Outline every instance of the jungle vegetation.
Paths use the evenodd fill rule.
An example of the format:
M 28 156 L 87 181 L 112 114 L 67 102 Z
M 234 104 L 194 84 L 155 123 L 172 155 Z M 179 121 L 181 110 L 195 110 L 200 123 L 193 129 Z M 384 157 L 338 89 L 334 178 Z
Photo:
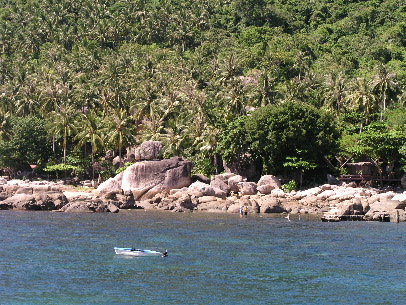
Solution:
M 222 170 L 219 160 L 246 153 L 262 161 L 264 173 L 278 174 L 288 169 L 325 171 L 327 164 L 336 170 L 346 161 L 363 157 L 375 160 L 379 164 L 395 165 L 406 170 L 406 112 L 405 108 L 406 60 L 406 6 L 404 0 L 311 0 L 200 0 L 91 0 L 76 1 L 60 0 L 0 0 L 0 167 L 16 172 L 37 164 L 36 170 L 76 169 L 76 173 L 92 178 L 95 171 L 107 177 L 115 171 L 99 162 L 107 150 L 114 150 L 121 158 L 129 145 L 137 145 L 146 140 L 160 140 L 163 144 L 162 157 L 181 156 L 194 162 L 194 172 L 210 175 Z

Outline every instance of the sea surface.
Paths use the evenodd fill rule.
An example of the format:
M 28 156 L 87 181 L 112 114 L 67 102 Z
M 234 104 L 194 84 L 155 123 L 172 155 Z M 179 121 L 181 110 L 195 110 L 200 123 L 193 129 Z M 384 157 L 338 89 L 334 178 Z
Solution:
M 111 214 L 79 214 L 44 212 L 10 211 L 0 211 L 0 304 L 259 304 L 406 304 L 406 223 L 354 222 L 322 223 L 318 218 L 291 217 L 291 221 L 280 215 L 251 215 L 241 218 L 237 214 L 197 213 L 178 213 L 136 210 Z M 114 254 L 113 246 L 142 248 L 161 251 L 168 250 L 169 257 L 131 257 Z

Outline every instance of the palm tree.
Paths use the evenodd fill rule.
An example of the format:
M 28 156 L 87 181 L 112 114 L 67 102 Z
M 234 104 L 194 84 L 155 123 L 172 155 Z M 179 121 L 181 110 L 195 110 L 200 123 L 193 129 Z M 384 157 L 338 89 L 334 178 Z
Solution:
M 67 140 L 67 138 L 77 131 L 73 121 L 75 112 L 74 106 L 70 104 L 63 104 L 58 106 L 57 110 L 51 112 L 49 119 L 49 130 L 53 136 L 53 138 L 58 135 L 63 137 L 63 164 L 66 164 Z
M 365 120 L 365 124 L 368 124 L 371 116 L 377 109 L 377 104 L 375 95 L 372 93 L 367 81 L 365 78 L 357 78 L 352 83 L 350 87 L 346 97 L 346 101 L 349 107 L 355 109 L 359 111 L 363 114 L 363 118 L 360 124 L 360 133 L 363 128 L 363 123 Z
M 258 106 L 262 107 L 267 105 L 273 103 L 273 98 L 275 94 L 274 89 L 275 82 L 275 78 L 270 74 L 272 73 L 267 73 L 265 72 L 260 75 L 258 84 L 257 89 L 259 94 L 258 95 L 258 100 L 260 100 L 260 103 L 258 103 Z
M 282 91 L 283 99 L 285 101 L 296 101 L 296 102 L 300 101 L 304 98 L 306 89 L 305 84 L 299 77 L 294 77 L 291 79 L 286 81 L 284 86 L 281 91 Z
M 156 141 L 160 140 L 161 134 L 164 127 L 165 117 L 157 114 L 153 114 L 153 115 L 143 119 L 140 126 L 141 130 L 139 136 L 137 137 L 141 142 L 150 140 L 152 141 L 156 140 Z
M 107 143 L 111 145 L 119 151 L 119 160 L 121 165 L 122 148 L 135 143 L 134 128 L 132 119 L 124 109 L 115 109 L 111 111 L 111 115 L 107 119 L 107 124 L 106 137 Z
M 323 94 L 324 104 L 332 110 L 335 111 L 340 112 L 343 103 L 345 98 L 345 88 L 346 80 L 342 73 L 335 76 L 331 74 L 327 75 L 324 83 L 325 89 Z
M 83 147 L 89 142 L 91 146 L 91 154 L 92 174 L 92 178 L 94 181 L 94 158 L 96 153 L 100 148 L 104 147 L 102 128 L 100 128 L 100 119 L 94 111 L 88 111 L 80 116 L 79 120 L 76 122 L 77 126 L 78 132 L 75 138 L 78 142 L 76 146 L 77 149 L 81 149 Z
M 385 112 L 388 105 L 390 101 L 395 99 L 397 95 L 398 91 L 398 84 L 396 79 L 396 75 L 393 73 L 389 73 L 386 68 L 384 64 L 382 64 L 377 67 L 375 75 L 371 83 L 371 86 L 374 93 L 376 93 L 379 99 L 380 109 L 381 107 L 380 118 L 382 121 L 383 117 L 383 112 Z
M 150 117 L 155 115 L 154 111 L 156 107 L 156 100 L 158 95 L 159 90 L 156 85 L 153 81 L 146 79 L 148 80 L 141 81 L 138 85 L 138 89 L 136 95 L 136 100 L 131 107 L 131 111 L 140 119 L 146 117 Z
M 8 112 L 6 112 L 0 111 L 0 139 L 6 140 L 9 139 L 10 133 L 10 129 L 11 131 L 9 124 L 11 116 L 12 115 Z
M 165 157 L 178 156 L 181 152 L 182 144 L 185 139 L 187 135 L 186 130 L 184 125 L 178 125 L 176 124 L 172 127 L 164 128 L 163 131 L 160 136 L 160 140 L 162 141 L 163 147 L 163 153 Z

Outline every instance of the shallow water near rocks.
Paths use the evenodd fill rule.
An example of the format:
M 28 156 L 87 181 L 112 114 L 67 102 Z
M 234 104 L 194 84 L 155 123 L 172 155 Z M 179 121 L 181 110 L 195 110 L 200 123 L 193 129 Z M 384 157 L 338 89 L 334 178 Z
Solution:
M 352 222 L 322 223 L 317 219 L 292 217 L 290 222 L 281 215 L 252 215 L 242 218 L 238 215 L 203 213 L 177 213 L 138 210 L 134 211 L 122 211 L 117 214 L 80 214 L 41 212 L 0 211 L 0 304 L 264 304 L 402 304 L 406 293 L 405 271 L 406 243 L 406 223 Z M 130 257 L 114 254 L 113 246 L 142 248 L 163 251 L 168 248 L 169 257 Z

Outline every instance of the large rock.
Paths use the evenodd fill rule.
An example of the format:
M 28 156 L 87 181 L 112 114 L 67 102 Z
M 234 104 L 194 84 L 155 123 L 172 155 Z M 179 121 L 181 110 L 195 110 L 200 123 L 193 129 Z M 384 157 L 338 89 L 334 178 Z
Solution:
M 259 200 L 260 212 L 261 213 L 282 213 L 287 211 L 283 208 L 278 199 L 270 197 L 264 197 Z
M 198 198 L 197 205 L 196 209 L 200 211 L 217 212 L 226 212 L 228 208 L 229 205 L 231 204 L 229 200 L 216 197 L 212 196 L 206 196 Z
M 123 158 L 121 158 L 118 156 L 116 156 L 112 161 L 112 165 L 116 168 L 118 169 L 119 168 L 124 166 L 124 162 Z
M 190 195 L 186 194 L 179 194 L 182 196 L 170 196 L 161 200 L 156 206 L 156 208 L 164 210 L 170 210 L 179 212 L 188 210 L 192 210 L 196 207 Z
M 112 203 L 106 202 L 100 199 L 92 198 L 94 199 L 86 200 L 73 200 L 68 204 L 58 211 L 72 213 L 84 213 L 105 212 L 117 213 L 120 211 L 119 210 L 116 205 Z
M 261 177 L 257 184 L 259 186 L 266 185 L 270 185 L 274 187 L 274 189 L 280 188 L 281 187 L 281 183 L 279 179 L 276 177 L 272 175 L 265 175 Z
M 230 191 L 235 192 L 235 193 L 239 192 L 238 183 L 243 182 L 247 181 L 246 180 L 243 176 L 239 175 L 235 175 L 231 177 L 230 177 L 227 182 L 228 186 L 230 187 Z
M 122 191 L 121 184 L 122 186 L 122 181 L 123 173 L 125 172 L 121 172 L 113 178 L 109 178 L 109 179 L 101 183 L 95 191 L 95 193 L 97 193 L 99 194 L 112 192 L 119 193 Z
M 256 183 L 252 182 L 240 182 L 239 184 L 238 182 L 239 193 L 240 191 L 241 195 L 255 195 L 257 192 L 257 187 Z
M 207 196 L 215 196 L 216 193 L 213 187 L 208 184 L 200 182 L 201 181 L 197 181 L 190 185 L 188 189 L 190 194 L 191 194 L 198 197 Z
M 94 211 L 90 209 L 87 202 L 83 201 L 73 201 L 75 202 L 70 202 L 69 204 L 63 207 L 60 211 L 71 213 L 93 213 Z
M 395 213 L 396 214 L 397 210 L 404 210 L 406 206 L 406 202 L 404 203 L 401 202 L 397 200 L 385 200 L 381 201 L 375 201 L 372 205 L 371 203 L 369 211 L 366 213 L 366 217 L 373 219 L 374 219 L 378 216 L 376 215 L 385 214 L 389 214 L 391 218 L 394 218 Z
M 257 188 L 259 192 L 260 192 L 263 194 L 270 194 L 272 190 L 277 189 L 278 189 L 281 187 L 281 183 L 279 179 L 276 177 L 272 175 L 265 175 L 261 177 L 257 184 Z
M 215 176 L 214 176 L 210 183 L 210 187 L 211 185 L 214 189 L 215 188 L 219 189 L 223 191 L 227 194 L 229 194 L 231 189 L 230 188 L 228 184 L 227 185 L 228 178 L 221 175 L 217 175 Z
M 128 192 L 132 193 L 135 200 L 141 200 L 153 198 L 157 193 L 168 193 L 172 189 L 178 189 L 190 185 L 191 162 L 184 160 L 178 157 L 172 157 L 174 158 L 152 161 L 144 161 L 136 163 L 127 168 L 123 173 L 121 187 L 125 194 Z
M 145 141 L 147 142 L 143 142 L 140 146 L 135 149 L 134 154 L 134 158 L 137 160 L 152 160 L 157 159 L 159 154 L 162 149 L 162 143 L 158 141 Z
M 45 192 L 47 193 L 28 194 L 22 193 L 13 195 L 2 201 L 2 205 L 3 209 L 8 209 L 23 210 L 57 210 L 61 208 L 68 203 L 67 199 L 62 192 Z

